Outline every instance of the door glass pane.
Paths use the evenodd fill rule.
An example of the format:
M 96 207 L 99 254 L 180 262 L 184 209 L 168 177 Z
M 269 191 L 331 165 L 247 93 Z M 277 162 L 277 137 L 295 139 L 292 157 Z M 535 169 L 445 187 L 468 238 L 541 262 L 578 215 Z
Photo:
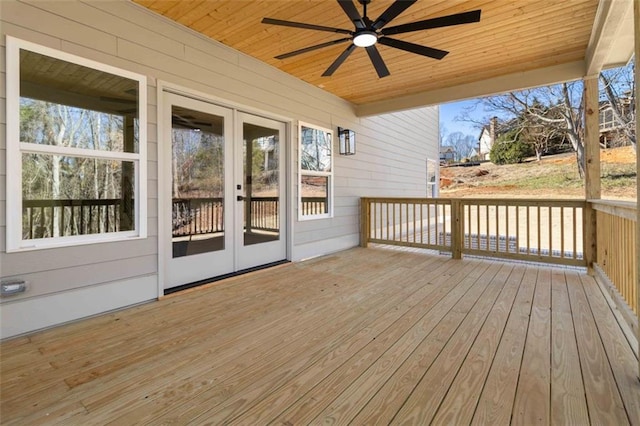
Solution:
M 243 234 L 244 246 L 279 240 L 280 236 L 279 169 L 279 131 L 243 122 L 243 153 L 244 203 L 243 215 L 244 230 Z
M 224 137 L 224 118 L 222 117 L 177 106 L 172 106 L 172 242 L 174 258 L 224 249 Z

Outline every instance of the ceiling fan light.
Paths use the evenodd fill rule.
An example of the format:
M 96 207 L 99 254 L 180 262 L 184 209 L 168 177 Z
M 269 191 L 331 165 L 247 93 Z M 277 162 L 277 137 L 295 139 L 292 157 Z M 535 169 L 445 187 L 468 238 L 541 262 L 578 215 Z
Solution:
M 359 47 L 366 47 L 373 46 L 377 41 L 377 34 L 372 31 L 362 31 L 354 36 L 353 41 L 354 44 Z

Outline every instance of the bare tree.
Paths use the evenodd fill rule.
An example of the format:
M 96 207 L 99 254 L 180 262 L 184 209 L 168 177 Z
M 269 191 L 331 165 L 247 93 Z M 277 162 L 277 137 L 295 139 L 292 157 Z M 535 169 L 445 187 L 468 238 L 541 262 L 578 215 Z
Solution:
M 443 145 L 453 147 L 454 150 L 457 156 L 457 160 L 462 160 L 463 158 L 467 158 L 471 157 L 477 144 L 476 143 L 476 139 L 471 135 L 464 134 L 461 132 L 453 132 L 446 137 L 446 143 Z
M 518 119 L 517 125 L 520 132 L 528 125 L 533 125 L 538 129 L 547 132 L 541 139 L 550 139 L 552 135 L 563 137 L 571 143 L 573 149 L 576 153 L 576 158 L 580 175 L 584 175 L 583 115 L 582 97 L 583 85 L 580 81 L 524 90 L 480 99 L 476 106 L 482 105 L 485 111 L 489 111 L 493 115 L 498 115 L 508 122 Z M 461 115 L 461 120 L 479 124 L 478 119 L 470 119 L 470 111 L 466 111 Z M 496 132 L 500 133 L 503 129 L 498 128 Z M 483 119 L 485 124 L 489 119 Z

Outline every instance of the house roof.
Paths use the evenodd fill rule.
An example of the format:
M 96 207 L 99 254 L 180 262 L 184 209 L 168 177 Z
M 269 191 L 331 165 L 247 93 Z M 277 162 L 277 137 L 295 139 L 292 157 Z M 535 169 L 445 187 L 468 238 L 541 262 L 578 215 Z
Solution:
M 435 104 L 579 78 L 597 73 L 601 68 L 627 62 L 633 53 L 633 0 L 574 0 L 568 1 L 546 0 L 495 1 L 477 0 L 418 1 L 393 21 L 395 25 L 478 9 L 482 9 L 481 22 L 396 35 L 398 39 L 449 51 L 449 55 L 440 61 L 377 44 L 378 48 L 391 73 L 388 77 L 379 79 L 365 51 L 357 48 L 332 77 L 321 77 L 325 70 L 345 48 L 344 43 L 306 53 L 283 60 L 273 59 L 277 55 L 344 37 L 343 34 L 261 24 L 264 17 L 349 29 L 353 29 L 353 25 L 340 6 L 332 1 L 282 0 L 261 0 L 249 1 L 225 0 L 195 1 L 133 0 L 153 11 L 342 98 L 352 103 L 357 114 L 363 116 Z M 392 0 L 373 0 L 368 6 L 368 16 L 376 18 L 391 4 Z

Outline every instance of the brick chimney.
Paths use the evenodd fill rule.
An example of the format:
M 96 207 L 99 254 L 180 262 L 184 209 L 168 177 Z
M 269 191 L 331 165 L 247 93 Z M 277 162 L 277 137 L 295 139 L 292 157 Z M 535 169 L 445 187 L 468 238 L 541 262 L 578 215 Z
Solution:
M 490 119 L 489 130 L 490 140 L 492 146 L 495 143 L 496 139 L 496 131 L 498 118 L 494 116 Z

